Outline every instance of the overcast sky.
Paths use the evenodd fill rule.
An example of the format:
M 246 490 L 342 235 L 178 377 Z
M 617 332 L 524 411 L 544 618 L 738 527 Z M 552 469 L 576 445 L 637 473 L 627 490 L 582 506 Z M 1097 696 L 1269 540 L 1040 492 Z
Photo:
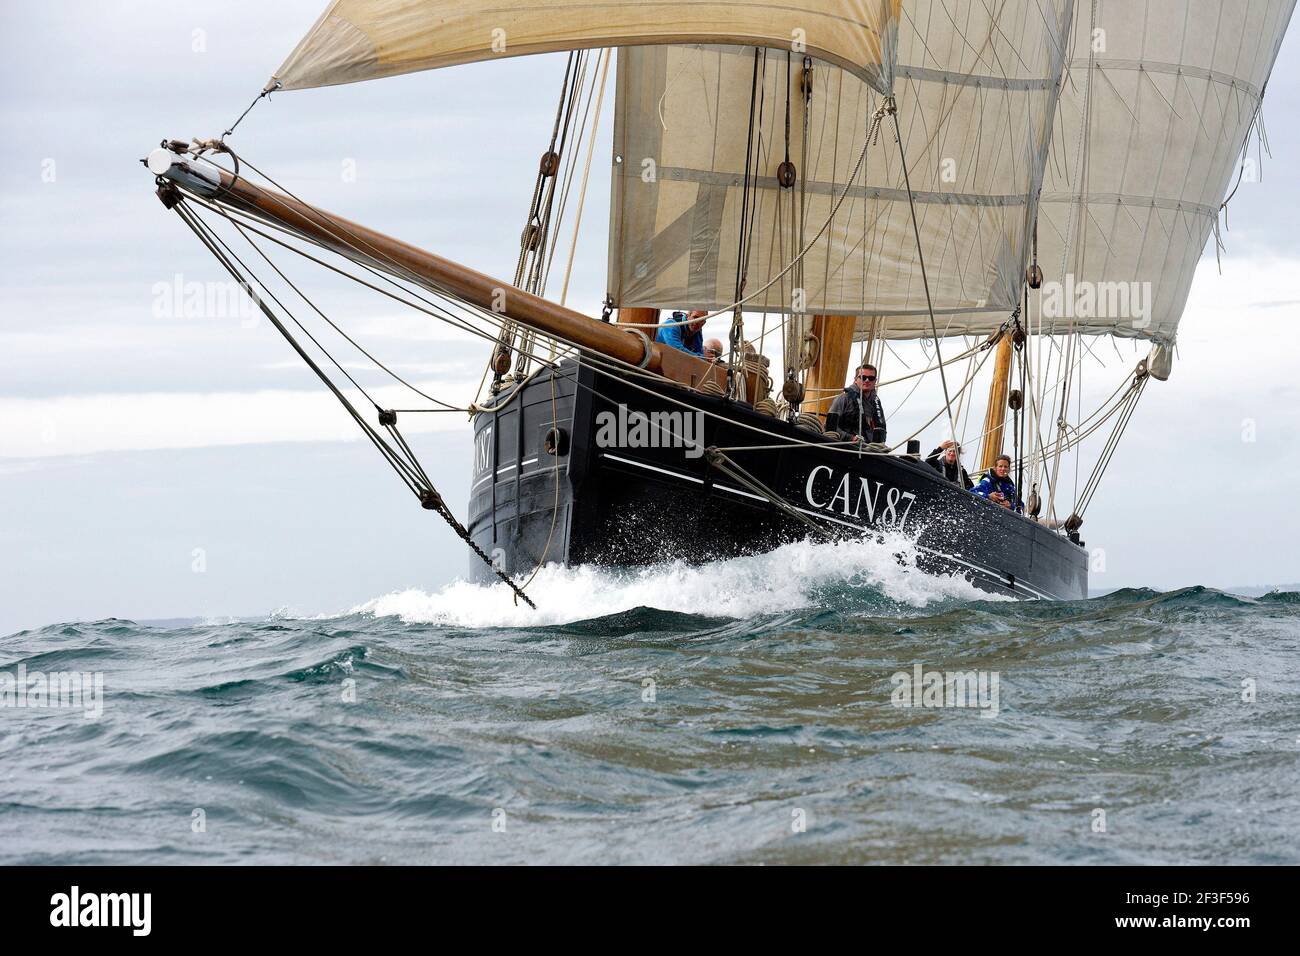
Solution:
M 0 6 L 0 220 L 0 632 L 69 620 L 337 611 L 401 587 L 435 589 L 466 570 L 465 548 L 411 498 L 268 325 L 240 315 L 186 317 L 159 308 L 162 285 L 222 279 L 213 260 L 158 201 L 139 160 L 164 137 L 217 136 L 244 108 L 323 8 L 324 0 L 190 2 L 51 2 Z M 1283 45 L 1263 110 L 1272 154 L 1263 158 L 1261 181 L 1244 183 L 1231 206 L 1221 275 L 1210 250 L 1193 285 L 1171 381 L 1152 383 L 1089 516 L 1083 537 L 1106 552 L 1105 571 L 1092 576 L 1093 587 L 1269 584 L 1300 581 L 1300 525 L 1294 491 L 1300 468 L 1300 393 L 1294 378 L 1300 341 L 1300 176 L 1300 45 L 1293 30 Z M 278 94 L 256 107 L 231 140 L 256 163 L 316 204 L 495 275 L 510 276 L 538 157 L 549 135 L 564 60 L 535 56 L 331 89 Z M 484 347 L 323 279 L 314 286 L 332 313 L 404 373 L 444 395 L 469 393 L 483 368 Z M 604 292 L 609 120 L 607 107 L 569 304 L 596 315 Z M 439 487 L 463 516 L 469 473 L 469 425 L 449 414 L 417 438 Z M 1106 344 L 1086 375 L 1109 389 L 1144 350 Z

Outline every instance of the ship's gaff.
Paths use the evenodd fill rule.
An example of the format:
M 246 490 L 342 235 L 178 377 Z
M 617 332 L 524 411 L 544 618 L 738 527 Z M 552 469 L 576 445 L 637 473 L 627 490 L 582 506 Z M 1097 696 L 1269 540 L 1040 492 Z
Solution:
M 884 93 L 889 90 L 890 40 L 897 26 L 902 0 L 746 0 L 334 0 L 267 85 L 282 89 L 300 89 L 355 82 L 472 62 L 539 53 L 652 44 L 715 43 L 790 49 L 793 44 L 850 72 Z

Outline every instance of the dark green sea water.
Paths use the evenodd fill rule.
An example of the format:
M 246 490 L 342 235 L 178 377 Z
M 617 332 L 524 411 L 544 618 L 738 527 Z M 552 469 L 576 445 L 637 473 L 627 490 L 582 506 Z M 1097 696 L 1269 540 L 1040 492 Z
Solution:
M 733 863 L 1300 863 L 1300 595 L 1286 592 L 1252 600 L 1198 587 L 1166 593 L 1132 589 L 1076 603 L 984 601 L 965 585 L 894 568 L 865 572 L 809 547 L 705 569 L 663 568 L 628 576 L 548 568 L 532 587 L 542 612 L 515 608 L 500 589 L 467 585 L 390 595 L 342 615 L 161 626 L 114 620 L 57 624 L 0 638 L 0 671 L 102 673 L 102 716 L 62 707 L 0 709 L 0 862 L 9 863 Z M 896 707 L 897 674 L 911 674 L 920 669 L 998 675 L 997 716 L 973 707 Z

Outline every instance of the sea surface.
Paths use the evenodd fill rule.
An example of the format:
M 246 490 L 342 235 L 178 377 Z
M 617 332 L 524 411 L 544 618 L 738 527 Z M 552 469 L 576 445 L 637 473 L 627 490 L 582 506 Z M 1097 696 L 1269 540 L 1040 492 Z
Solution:
M 59 708 L 13 690 L 0 715 L 0 863 L 294 863 L 315 864 L 534 863 L 1300 863 L 1300 593 L 1245 598 L 1198 586 L 1165 593 L 1136 589 L 1071 603 L 993 601 L 959 580 L 918 573 L 904 551 L 865 561 L 860 546 L 796 544 L 767 555 L 690 568 L 675 564 L 629 573 L 547 567 L 529 587 L 540 610 L 515 605 L 505 588 L 466 584 L 390 594 L 330 616 L 151 624 L 120 620 L 61 623 L 0 638 L 0 676 L 85 673 L 102 677 L 102 699 Z

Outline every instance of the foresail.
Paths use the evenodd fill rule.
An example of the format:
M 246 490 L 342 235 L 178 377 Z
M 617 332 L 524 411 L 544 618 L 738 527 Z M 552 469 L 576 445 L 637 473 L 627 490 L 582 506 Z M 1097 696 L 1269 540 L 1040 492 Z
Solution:
M 875 316 L 878 335 L 912 338 L 929 335 L 931 326 L 893 118 L 887 115 L 859 173 L 853 174 L 883 96 L 860 80 L 825 62 L 813 61 L 807 110 L 800 89 L 804 58 L 779 52 L 712 46 L 620 50 L 609 271 L 610 290 L 619 306 L 720 308 L 736 300 L 748 156 L 750 163 L 746 295 L 780 275 L 800 247 L 814 239 L 847 186 L 843 205 L 803 259 L 800 284 L 791 273 L 745 306 L 748 311 Z M 983 333 L 1000 327 L 1018 303 L 1073 7 L 1073 0 L 1006 0 L 997 4 L 973 4 L 960 0 L 907 0 L 902 4 L 892 75 L 898 122 L 917 208 L 923 254 L 940 334 Z M 788 153 L 800 180 L 792 189 L 781 189 L 776 176 Z
M 844 69 L 882 90 L 887 88 L 888 38 L 897 19 L 900 0 L 759 0 L 421 0 L 334 0 L 271 80 L 271 85 L 288 90 L 341 84 L 502 57 L 587 48 L 680 43 L 739 44 L 787 49 L 794 45 Z
M 1085 3 L 1078 12 L 1041 199 L 1039 235 L 1041 265 L 1044 272 L 1043 331 L 1103 333 L 1173 343 L 1196 267 L 1213 229 L 1223 197 L 1238 172 L 1238 160 L 1293 9 L 1295 0 L 1100 0 L 1094 8 Z

